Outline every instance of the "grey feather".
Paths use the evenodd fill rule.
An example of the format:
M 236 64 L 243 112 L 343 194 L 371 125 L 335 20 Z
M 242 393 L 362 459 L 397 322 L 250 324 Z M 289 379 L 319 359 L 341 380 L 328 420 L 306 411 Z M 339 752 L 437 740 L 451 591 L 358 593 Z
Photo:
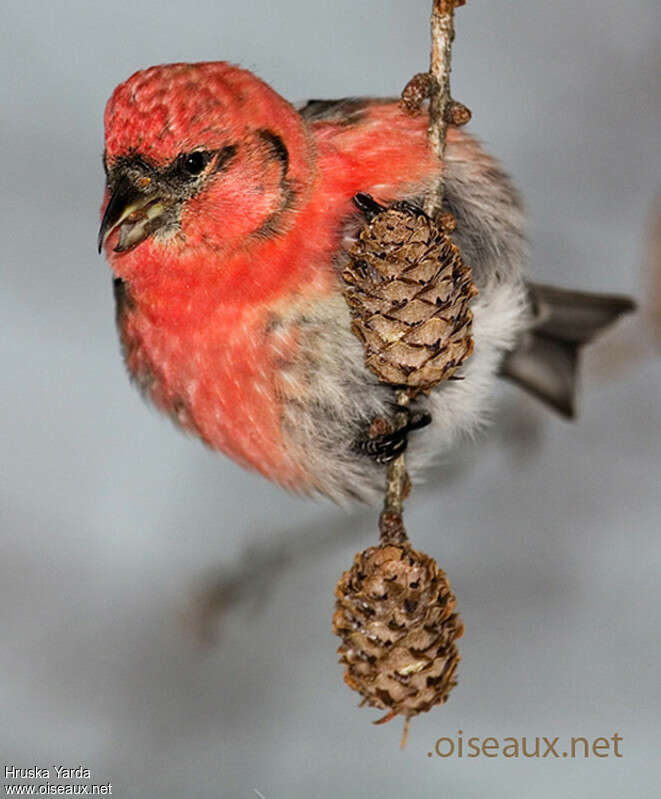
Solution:
M 426 468 L 460 437 L 476 433 L 489 418 L 497 374 L 503 355 L 514 347 L 531 322 L 531 313 L 522 272 L 528 249 L 523 232 L 524 216 L 517 194 L 506 175 L 472 138 L 466 136 L 460 146 L 450 143 L 446 152 L 446 203 L 459 223 L 453 237 L 471 267 L 480 293 L 472 304 L 474 352 L 461 369 L 461 380 L 446 381 L 418 400 L 419 407 L 431 412 L 432 422 L 425 430 L 412 433 L 407 460 L 412 479 L 420 480 Z M 382 497 L 385 468 L 356 450 L 355 442 L 376 416 L 392 415 L 393 388 L 380 383 L 365 365 L 362 345 L 351 331 L 349 309 L 339 290 L 330 300 L 283 310 L 283 322 L 301 328 L 301 348 L 297 361 L 288 367 L 292 386 L 305 385 L 303 404 L 298 389 L 284 402 L 283 426 L 291 449 L 314 480 L 312 488 L 340 502 L 353 498 L 376 502 Z M 344 247 L 348 247 L 365 219 L 358 214 L 346 221 Z M 427 187 L 421 186 L 418 192 L 397 199 L 419 202 Z M 316 114 L 328 114 L 334 111 L 332 105 L 315 108 Z M 337 260 L 339 282 L 343 263 L 341 252 Z
M 562 289 L 540 284 L 528 283 L 529 300 L 533 315 L 531 329 L 522 337 L 519 347 L 505 357 L 501 369 L 501 374 L 538 398 L 567 418 L 573 419 L 576 415 L 576 399 L 580 349 L 624 314 L 635 311 L 635 304 L 630 298 L 618 295 L 596 294 Z

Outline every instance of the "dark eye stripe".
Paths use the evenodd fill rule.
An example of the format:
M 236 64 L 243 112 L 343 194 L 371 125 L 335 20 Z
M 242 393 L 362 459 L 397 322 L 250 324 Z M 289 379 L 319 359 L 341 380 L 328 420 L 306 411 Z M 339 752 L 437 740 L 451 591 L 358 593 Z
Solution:
M 218 154 L 214 168 L 214 172 L 222 171 L 235 156 L 238 150 L 237 145 L 227 145 L 220 150 Z
M 284 142 L 280 136 L 272 131 L 267 129 L 259 129 L 258 134 L 269 146 L 274 157 L 281 162 L 283 169 L 283 174 L 286 174 L 289 164 L 289 155 L 288 150 Z

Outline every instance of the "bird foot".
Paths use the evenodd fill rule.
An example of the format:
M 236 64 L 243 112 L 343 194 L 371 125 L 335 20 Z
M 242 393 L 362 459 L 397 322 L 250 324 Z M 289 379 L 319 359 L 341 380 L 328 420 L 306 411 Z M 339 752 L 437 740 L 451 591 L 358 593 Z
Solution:
M 431 414 L 425 410 L 417 410 L 397 406 L 397 413 L 402 413 L 406 415 L 406 422 L 396 429 L 391 421 L 378 416 L 372 423 L 366 434 L 356 441 L 356 450 L 371 457 L 379 464 L 385 464 L 393 460 L 406 450 L 408 442 L 408 433 L 420 429 L 430 424 L 432 420 Z

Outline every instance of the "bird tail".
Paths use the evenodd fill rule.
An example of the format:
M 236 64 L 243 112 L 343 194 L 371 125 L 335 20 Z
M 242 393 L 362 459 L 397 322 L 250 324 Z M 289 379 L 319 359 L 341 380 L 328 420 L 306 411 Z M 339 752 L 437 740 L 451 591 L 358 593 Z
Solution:
M 624 314 L 634 311 L 636 306 L 633 300 L 624 296 L 578 292 L 532 283 L 527 284 L 533 315 L 533 324 L 517 349 L 507 355 L 501 368 L 501 374 L 535 396 L 568 419 L 576 418 L 576 386 L 581 348 Z

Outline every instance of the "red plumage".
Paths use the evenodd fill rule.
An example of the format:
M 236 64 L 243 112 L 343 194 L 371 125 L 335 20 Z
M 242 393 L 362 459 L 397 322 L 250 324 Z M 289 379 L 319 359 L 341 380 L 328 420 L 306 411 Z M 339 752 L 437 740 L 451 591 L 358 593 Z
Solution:
M 166 165 L 187 149 L 203 147 L 210 150 L 237 141 L 245 151 L 241 161 L 221 184 L 191 198 L 182 211 L 180 231 L 165 242 L 151 237 L 129 252 L 113 252 L 114 236 L 109 237 L 108 255 L 113 271 L 129 285 L 131 302 L 122 310 L 121 325 L 129 369 L 157 405 L 210 445 L 288 486 L 301 488 L 307 480 L 300 463 L 294 462 L 281 433 L 277 362 L 290 359 L 297 344 L 295 330 L 284 341 L 269 335 L 269 320 L 287 311 L 287 303 L 315 300 L 338 290 L 334 259 L 341 245 L 343 221 L 353 214 L 351 199 L 358 191 L 369 191 L 385 202 L 411 191 L 431 176 L 438 165 L 426 144 L 426 119 L 404 115 L 395 102 L 374 103 L 352 124 L 323 120 L 307 125 L 293 107 L 252 74 L 221 62 L 157 67 L 136 74 L 114 91 L 106 110 L 106 162 L 110 166 L 135 152 L 157 165 Z M 259 158 L 251 148 L 255 130 L 271 130 L 286 143 L 289 158 L 287 179 L 294 189 L 294 201 L 279 215 L 277 235 L 254 235 L 277 202 L 278 165 Z
M 392 393 L 365 367 L 362 346 L 350 331 L 351 319 L 342 295 L 341 269 L 351 239 L 364 220 L 351 200 L 362 191 L 383 203 L 423 197 L 442 167 L 428 145 L 426 113 L 411 117 L 394 100 L 313 101 L 299 111 L 251 73 L 225 63 L 167 64 L 138 72 L 115 90 L 105 112 L 107 182 L 100 239 L 116 278 L 119 328 L 128 369 L 149 400 L 207 443 L 290 489 L 323 492 L 337 499 L 376 496 L 384 471 L 358 447 L 373 417 L 390 413 Z M 522 217 L 517 197 L 506 176 L 466 133 L 450 127 L 446 163 L 446 197 L 461 224 L 454 236 L 477 279 L 481 294 L 474 308 L 475 353 L 461 381 L 418 400 L 433 412 L 434 423 L 409 462 L 414 472 L 457 435 L 480 424 L 502 353 L 513 346 L 528 317 L 520 269 L 523 258 Z

